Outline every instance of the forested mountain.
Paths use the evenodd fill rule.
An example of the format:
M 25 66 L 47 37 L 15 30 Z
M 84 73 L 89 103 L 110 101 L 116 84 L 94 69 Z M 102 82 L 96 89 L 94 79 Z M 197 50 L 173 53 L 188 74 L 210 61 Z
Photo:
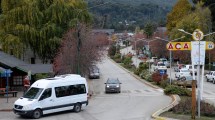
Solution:
M 171 10 L 173 6 L 177 1 L 178 0 L 85 0 L 87 1 L 90 8 L 89 10 L 92 14 L 94 17 L 94 27 L 97 28 L 112 28 L 118 30 L 126 30 L 124 29 L 130 30 L 134 30 L 136 26 L 140 26 L 142 28 L 145 24 L 150 22 L 159 26 L 165 26 L 167 13 Z

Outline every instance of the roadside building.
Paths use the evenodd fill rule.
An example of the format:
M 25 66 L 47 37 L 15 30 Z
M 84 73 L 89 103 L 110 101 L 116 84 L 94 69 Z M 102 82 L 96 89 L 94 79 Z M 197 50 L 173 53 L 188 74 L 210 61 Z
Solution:
M 51 73 L 53 72 L 52 68 L 52 64 L 33 64 L 27 63 L 17 58 L 12 55 L 9 55 L 1 51 L 0 52 L 0 65 L 1 69 L 0 70 L 3 71 L 7 69 L 10 69 L 12 72 L 10 77 L 9 78 L 9 88 L 16 90 L 22 90 L 24 85 L 23 86 L 24 82 L 23 81 L 26 75 L 28 75 L 30 72 L 31 81 L 29 82 L 33 83 L 35 80 L 35 75 L 41 73 Z M 6 77 L 2 76 L 0 78 L 0 88 L 5 88 L 6 86 Z

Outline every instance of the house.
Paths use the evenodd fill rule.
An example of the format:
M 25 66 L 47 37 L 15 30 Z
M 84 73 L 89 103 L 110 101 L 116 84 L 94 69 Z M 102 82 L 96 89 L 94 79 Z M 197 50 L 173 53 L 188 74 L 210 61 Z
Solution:
M 30 73 L 31 77 L 31 82 L 32 84 L 35 80 L 35 75 L 39 73 L 53 73 L 52 64 L 33 64 L 27 63 L 17 58 L 12 55 L 9 55 L 1 51 L 0 52 L 0 72 L 7 70 L 5 69 L 10 69 L 12 72 L 10 77 L 9 78 L 9 82 L 8 84 L 9 88 L 19 90 L 23 88 L 23 81 L 24 77 Z M 0 88 L 5 88 L 6 86 L 6 77 L 1 75 L 0 80 Z

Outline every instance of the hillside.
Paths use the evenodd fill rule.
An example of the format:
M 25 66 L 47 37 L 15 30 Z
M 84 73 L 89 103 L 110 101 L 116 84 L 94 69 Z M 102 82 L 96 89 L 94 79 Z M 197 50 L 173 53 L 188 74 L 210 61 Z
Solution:
M 172 8 L 173 6 L 177 1 L 178 0 L 87 0 L 89 7 L 93 7 L 90 10 L 94 18 L 94 27 L 97 28 L 110 28 L 120 30 L 126 30 L 124 29 L 130 30 L 134 30 L 136 26 L 144 27 L 145 24 L 149 22 L 157 25 L 158 26 L 165 26 L 166 20 L 166 16 Z

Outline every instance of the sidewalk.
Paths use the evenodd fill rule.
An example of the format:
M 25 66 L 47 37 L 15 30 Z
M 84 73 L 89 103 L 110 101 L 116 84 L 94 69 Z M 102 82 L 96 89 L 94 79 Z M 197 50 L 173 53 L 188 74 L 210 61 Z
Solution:
M 13 97 L 10 95 L 8 95 L 8 100 L 6 95 L 4 96 L 0 96 L 0 112 L 5 111 L 12 111 L 13 107 L 15 101 L 23 95 L 23 92 L 22 91 L 18 91 L 17 96 L 18 97 Z

